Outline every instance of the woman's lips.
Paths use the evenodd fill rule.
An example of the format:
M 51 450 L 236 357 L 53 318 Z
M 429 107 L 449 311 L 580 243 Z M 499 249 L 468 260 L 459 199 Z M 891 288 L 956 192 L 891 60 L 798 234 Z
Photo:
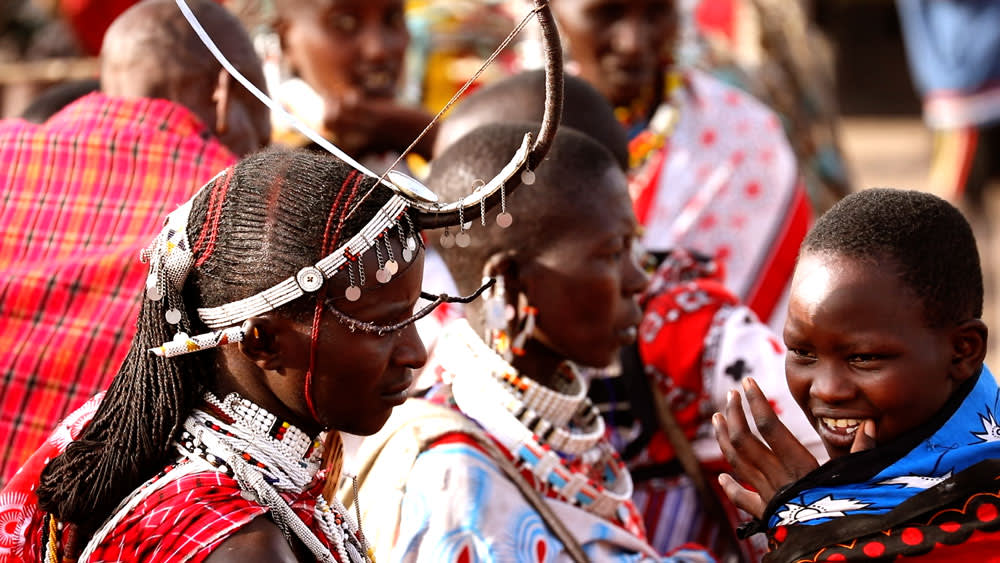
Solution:
M 402 404 L 407 399 L 409 390 L 413 382 L 413 378 L 412 373 L 408 373 L 404 379 L 397 384 L 390 387 L 381 394 L 381 398 L 386 402 L 397 406 Z

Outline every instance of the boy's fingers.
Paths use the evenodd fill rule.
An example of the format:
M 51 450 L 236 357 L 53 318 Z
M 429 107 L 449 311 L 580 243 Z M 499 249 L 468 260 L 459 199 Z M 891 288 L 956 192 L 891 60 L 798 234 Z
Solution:
M 753 378 L 748 377 L 743 380 L 743 385 L 751 412 L 758 430 L 772 450 L 780 456 L 788 478 L 795 480 L 816 468 L 818 464 L 815 458 L 808 450 L 780 420 L 769 402 Z M 783 484 L 775 483 L 777 488 Z
M 851 453 L 869 450 L 876 446 L 875 438 L 876 434 L 875 422 L 871 419 L 865 419 L 855 433 L 854 440 L 851 449 Z
M 757 518 L 761 518 L 766 507 L 760 495 L 747 489 L 741 485 L 729 474 L 723 473 L 718 476 L 718 481 L 723 490 L 726 495 L 734 505 Z
M 756 467 L 768 480 L 771 489 L 777 489 L 788 481 L 787 470 L 772 450 L 751 431 L 744 411 L 739 393 L 731 389 L 726 407 L 726 421 L 728 425 L 729 440 L 735 450 L 739 451 L 742 457 L 746 459 Z
M 731 439 L 726 417 L 719 413 L 715 413 L 712 418 L 712 423 L 716 433 L 716 437 L 722 453 L 736 475 L 743 481 L 749 484 L 768 498 L 774 493 L 767 478 L 756 464 L 753 456 L 748 456 L 742 451 L 733 445 Z

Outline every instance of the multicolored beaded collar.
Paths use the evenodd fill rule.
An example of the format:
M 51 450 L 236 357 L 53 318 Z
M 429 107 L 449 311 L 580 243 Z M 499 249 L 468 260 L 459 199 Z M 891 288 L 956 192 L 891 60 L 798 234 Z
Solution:
M 625 526 L 632 520 L 629 510 L 633 488 L 631 477 L 621 460 L 604 437 L 603 421 L 586 395 L 586 387 L 574 365 L 567 363 L 560 368 L 567 393 L 549 389 L 522 375 L 483 342 L 466 321 L 459 320 L 450 324 L 440 339 L 435 356 L 440 358 L 440 367 L 451 380 L 451 391 L 458 409 L 478 423 L 514 456 L 517 465 L 530 471 L 539 482 L 547 484 L 558 497 L 571 504 Z

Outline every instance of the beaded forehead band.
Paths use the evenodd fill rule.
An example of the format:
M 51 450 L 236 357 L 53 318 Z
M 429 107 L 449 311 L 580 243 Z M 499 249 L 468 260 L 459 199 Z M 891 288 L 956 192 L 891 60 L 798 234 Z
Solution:
M 374 248 L 378 256 L 377 281 L 382 284 L 389 282 L 399 269 L 387 237 L 392 228 L 398 230 L 402 246 L 402 258 L 409 263 L 420 244 L 419 231 L 426 228 L 446 228 L 458 225 L 460 230 L 458 240 L 460 244 L 468 240 L 467 221 L 483 216 L 499 202 L 502 209 L 496 220 L 503 227 L 510 226 L 511 216 L 506 211 L 506 195 L 522 184 L 534 184 L 534 168 L 542 161 L 554 138 L 562 108 L 562 61 L 558 35 L 547 0 L 534 0 L 534 7 L 486 61 L 483 66 L 455 95 L 385 173 L 378 176 L 286 111 L 238 71 L 217 47 L 184 0 L 175 1 L 197 35 L 226 71 L 263 103 L 314 142 L 376 182 L 345 215 L 349 218 L 378 185 L 386 186 L 394 193 L 357 234 L 314 264 L 305 266 L 293 276 L 252 296 L 216 307 L 197 309 L 198 317 L 214 332 L 193 336 L 178 331 L 175 339 L 149 351 L 160 356 L 171 357 L 242 340 L 245 335 L 245 321 L 319 290 L 339 272 L 346 270 L 350 283 L 343 296 L 356 302 L 366 281 L 362 255 Z M 469 195 L 455 202 L 441 204 L 435 194 L 414 178 L 392 170 L 535 15 L 542 31 L 546 73 L 545 112 L 537 139 L 526 133 L 521 146 L 498 174 L 488 182 L 479 181 Z M 167 292 L 179 292 L 196 259 L 186 231 L 193 198 L 169 216 L 163 230 L 140 258 L 151 263 L 145 297 L 155 301 L 163 299 Z M 462 298 L 421 294 L 432 301 L 430 305 L 401 323 L 384 326 L 357 320 L 332 307 L 336 319 L 352 330 L 381 334 L 402 328 L 424 316 L 442 302 L 469 302 L 492 284 L 488 282 L 471 296 Z M 169 324 L 180 325 L 184 315 L 181 309 L 173 306 L 164 313 Z M 215 177 L 208 185 L 221 180 L 223 175 L 233 175 L 230 169 Z M 383 260 L 380 244 L 384 246 L 388 260 Z

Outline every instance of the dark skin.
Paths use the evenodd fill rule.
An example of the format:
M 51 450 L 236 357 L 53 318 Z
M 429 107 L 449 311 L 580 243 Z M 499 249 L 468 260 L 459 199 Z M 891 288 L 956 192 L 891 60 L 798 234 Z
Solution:
M 638 101 L 651 111 L 661 100 L 664 73 L 671 61 L 670 52 L 677 40 L 678 18 L 674 0 L 553 0 L 552 7 L 572 59 L 579 67 L 580 76 L 596 87 L 614 106 L 630 106 Z
M 402 0 L 285 0 L 279 3 L 279 17 L 276 27 L 280 37 L 283 52 L 294 72 L 313 88 L 324 101 L 324 127 L 337 143 L 348 152 L 357 155 L 390 151 L 402 152 L 431 121 L 431 116 L 419 108 L 402 106 L 395 101 L 396 91 L 403 71 L 405 50 L 409 41 Z M 413 150 L 429 158 L 434 139 L 433 128 Z
M 972 319 L 942 327 L 928 327 L 920 298 L 900 280 L 888 258 L 874 262 L 833 254 L 805 254 L 800 257 L 793 280 L 784 337 L 788 348 L 786 375 L 791 392 L 818 432 L 832 459 L 885 444 L 925 422 L 942 408 L 954 391 L 980 370 L 985 357 L 987 330 L 981 320 Z M 717 439 L 735 475 L 752 488 L 746 488 L 729 475 L 720 475 L 720 483 L 733 503 L 759 518 L 777 490 L 796 481 L 818 466 L 816 461 L 779 420 L 752 378 L 743 385 L 754 421 L 764 441 L 754 437 L 743 414 L 739 394 L 731 392 L 725 411 L 713 417 Z
M 484 275 L 503 275 L 508 297 L 538 307 L 537 327 L 532 338 L 527 341 L 524 356 L 515 357 L 513 366 L 545 385 L 563 361 L 569 360 L 583 365 L 601 367 L 611 364 L 620 347 L 634 341 L 636 326 L 642 316 L 636 299 L 648 280 L 636 261 L 631 247 L 637 232 L 637 223 L 626 191 L 624 174 L 613 165 L 594 181 L 584 197 L 551 200 L 552 209 L 540 210 L 532 220 L 546 222 L 557 235 L 548 239 L 530 254 L 502 251 L 495 254 L 484 265 Z M 475 304 L 470 315 L 475 327 L 480 321 L 480 305 Z M 511 334 L 517 334 L 517 326 L 511 326 Z M 534 185 L 531 189 L 548 189 Z
M 275 312 L 250 319 L 248 333 L 238 347 L 224 348 L 215 392 L 221 396 L 235 391 L 314 436 L 326 428 L 362 435 L 376 433 L 388 418 L 393 407 L 401 404 L 412 381 L 412 371 L 426 362 L 426 351 L 413 325 L 384 336 L 349 331 L 330 314 L 323 315 L 312 382 L 312 397 L 316 413 L 310 412 L 304 393 L 311 341 L 311 322 L 297 320 Z M 401 261 L 399 273 L 387 284 L 378 284 L 371 275 L 359 301 L 351 302 L 341 297 L 347 285 L 339 276 L 328 282 L 330 299 L 324 302 L 357 319 L 385 325 L 397 323 L 409 317 L 419 296 L 423 271 L 423 254 L 419 253 L 410 264 Z M 260 517 L 225 540 L 206 560 L 215 563 L 241 563 L 248 560 L 291 561 L 310 560 L 310 556 L 298 542 L 291 546 L 276 525 L 268 517 Z M 367 270 L 373 273 L 378 266 L 375 252 L 364 256 Z M 397 238 L 393 244 L 396 257 L 403 253 Z
M 223 70 L 200 43 L 172 0 L 155 0 L 138 4 L 116 19 L 106 34 L 102 51 L 101 90 L 109 96 L 128 98 L 163 98 L 185 106 L 226 146 L 238 156 L 244 156 L 269 144 L 271 129 L 268 109 Z M 262 90 L 266 91 L 262 67 L 249 38 L 235 19 L 222 8 L 209 2 L 192 2 L 199 20 L 225 55 L 247 79 Z M 150 34 L 178 39 L 173 42 L 147 40 Z M 155 25 L 176 30 L 166 34 Z

